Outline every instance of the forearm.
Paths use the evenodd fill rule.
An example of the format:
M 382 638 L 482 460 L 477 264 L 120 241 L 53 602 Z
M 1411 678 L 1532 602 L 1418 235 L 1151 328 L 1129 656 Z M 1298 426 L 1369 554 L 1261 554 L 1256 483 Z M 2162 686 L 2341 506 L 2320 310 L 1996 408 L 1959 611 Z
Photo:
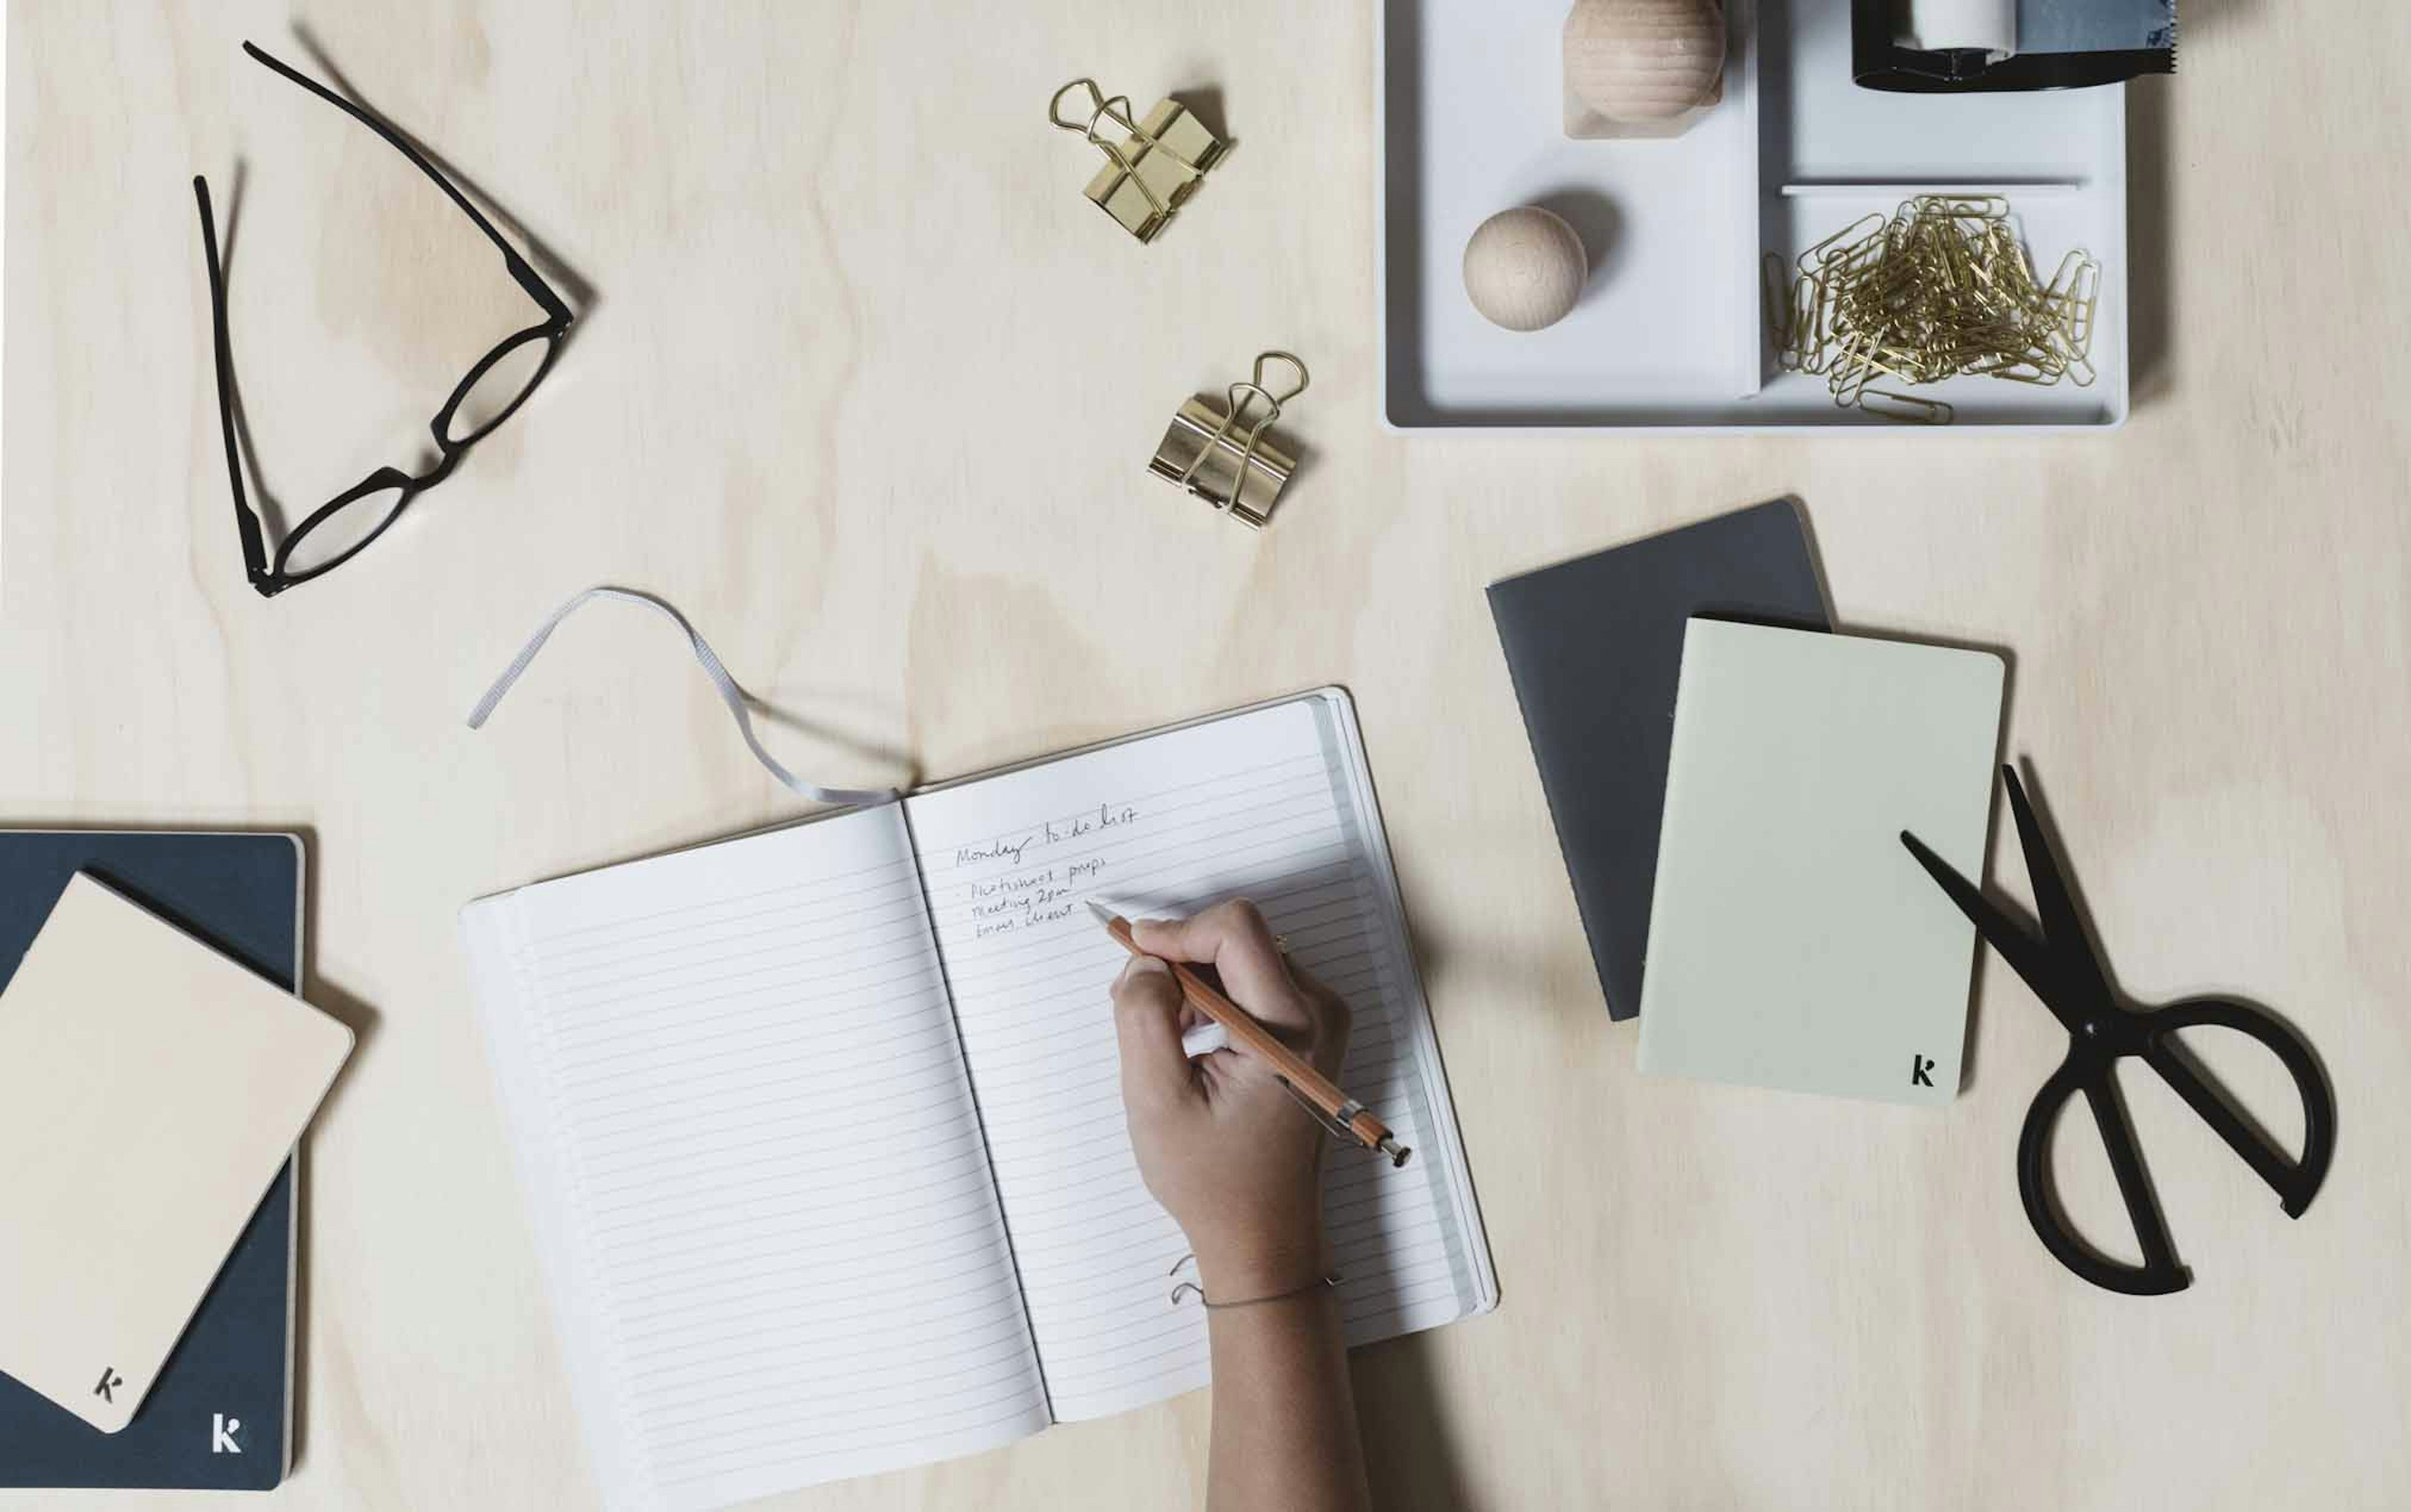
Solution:
M 1227 1049 L 1191 1059 L 1182 1046 L 1181 1020 L 1188 1000 L 1166 960 L 1212 966 L 1238 1006 L 1331 1077 L 1344 1062 L 1350 1020 L 1345 1003 L 1291 962 L 1254 905 L 1234 900 L 1184 921 L 1142 921 L 1131 929 L 1136 955 L 1115 984 L 1116 1020 L 1132 1148 L 1147 1187 L 1189 1238 L 1208 1310 L 1213 1389 L 1207 1505 L 1217 1512 L 1367 1512 L 1370 1502 L 1334 1290 L 1313 1283 L 1332 1272 L 1322 1225 L 1321 1126 L 1302 1114 L 1268 1062 Z
M 1208 1512 L 1257 1512 L 1261 1509 L 1294 1509 L 1298 1512 L 1366 1512 L 1370 1503 L 1335 1291 L 1322 1290 L 1261 1305 L 1214 1311 L 1209 1327 L 1214 1386 L 1208 1486 Z

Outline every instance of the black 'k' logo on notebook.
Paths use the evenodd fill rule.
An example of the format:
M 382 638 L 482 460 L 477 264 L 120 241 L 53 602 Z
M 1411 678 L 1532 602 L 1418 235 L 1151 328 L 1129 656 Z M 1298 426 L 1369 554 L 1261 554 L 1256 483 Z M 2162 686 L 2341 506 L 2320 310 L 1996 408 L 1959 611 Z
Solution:
M 1911 1086 L 1933 1087 L 1933 1083 L 1927 1074 L 1936 1064 L 1934 1059 L 1916 1054 L 1912 1054 Z
M 113 1368 L 105 1368 L 93 1393 L 113 1405 L 112 1387 L 124 1385 L 124 1378 L 115 1373 Z

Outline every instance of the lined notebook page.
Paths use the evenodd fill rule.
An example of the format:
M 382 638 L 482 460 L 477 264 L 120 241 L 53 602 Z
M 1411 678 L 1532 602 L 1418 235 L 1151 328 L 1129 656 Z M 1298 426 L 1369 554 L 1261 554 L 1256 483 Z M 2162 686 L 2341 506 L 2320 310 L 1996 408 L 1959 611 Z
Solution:
M 891 805 L 520 889 L 471 906 L 463 917 L 595 1463 L 612 1505 L 702 1507 L 968 1452 L 1041 1430 L 1047 1420 L 1044 1390 L 901 814 Z
M 1254 897 L 1304 964 L 1345 995 L 1356 1012 L 1343 1082 L 1417 1152 L 1409 1167 L 1338 1147 L 1326 1153 L 1326 1204 L 1349 1340 L 1357 1343 L 1449 1322 L 1495 1298 L 1419 991 L 1414 985 L 1386 868 L 1370 843 L 1368 790 L 1356 784 L 1344 700 L 1318 695 L 917 796 L 907 807 L 1053 1409 L 1059 1421 L 1098 1417 L 1194 1387 L 1208 1379 L 1203 1311 L 1170 1305 L 1171 1268 L 1188 1249 L 1177 1227 L 1143 1188 L 1127 1138 L 1108 988 L 1126 957 L 1089 915 L 1084 900 L 1103 894 L 1136 916 L 1188 914 L 1229 895 Z

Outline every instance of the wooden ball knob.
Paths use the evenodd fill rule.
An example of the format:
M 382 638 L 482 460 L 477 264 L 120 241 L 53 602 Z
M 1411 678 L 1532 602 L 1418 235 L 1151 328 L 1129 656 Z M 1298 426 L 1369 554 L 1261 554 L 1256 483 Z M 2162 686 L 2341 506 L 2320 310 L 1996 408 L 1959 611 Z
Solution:
M 1484 317 L 1508 330 L 1534 331 L 1558 321 L 1574 307 L 1588 274 L 1587 258 L 1580 237 L 1563 218 L 1535 205 L 1506 210 L 1483 222 L 1469 241 L 1463 261 L 1463 277 L 1470 301 Z
M 1717 0 L 1578 0 L 1566 19 L 1562 38 L 1564 70 L 1568 87 L 1605 117 L 1621 123 L 1668 120 L 1701 104 L 1720 78 L 1726 45 L 1725 17 Z

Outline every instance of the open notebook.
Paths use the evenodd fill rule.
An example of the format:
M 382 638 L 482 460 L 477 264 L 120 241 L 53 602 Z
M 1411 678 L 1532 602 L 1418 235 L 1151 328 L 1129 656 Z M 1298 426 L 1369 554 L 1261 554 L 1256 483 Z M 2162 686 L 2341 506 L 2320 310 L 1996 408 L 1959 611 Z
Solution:
M 703 1507 L 983 1449 L 1059 1422 L 1109 1415 L 1193 1388 L 1208 1379 L 1203 1311 L 1167 1301 L 1183 1237 L 1142 1186 L 1127 1142 L 1107 987 L 1125 958 L 1083 905 L 1103 894 L 1134 916 L 1185 914 L 1232 894 L 1256 898 L 1300 962 L 1349 997 L 1357 1016 L 1343 1081 L 1416 1151 L 1407 1167 L 1343 1148 L 1327 1155 L 1326 1206 L 1352 1343 L 1427 1329 L 1496 1305 L 1497 1290 L 1352 711 L 1343 692 L 1327 690 L 927 790 L 903 800 L 522 888 L 469 905 L 462 924 L 598 1478 L 612 1505 Z

